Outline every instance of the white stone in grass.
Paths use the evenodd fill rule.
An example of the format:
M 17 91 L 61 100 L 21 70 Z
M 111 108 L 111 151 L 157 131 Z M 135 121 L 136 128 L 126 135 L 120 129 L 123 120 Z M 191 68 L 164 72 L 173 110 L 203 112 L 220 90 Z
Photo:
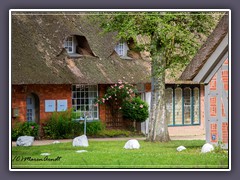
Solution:
M 187 149 L 183 146 L 179 146 L 177 149 L 178 152 L 180 152 L 184 150 L 185 150 Z
M 75 151 L 78 153 L 89 152 L 86 150 L 77 150 L 79 151 Z
M 73 146 L 77 146 L 88 147 L 89 146 L 87 136 L 85 135 L 81 135 L 83 136 L 79 136 L 73 139 L 73 143 L 72 144 Z
M 16 145 L 19 146 L 31 146 L 32 145 L 34 141 L 34 137 L 32 136 L 22 136 L 18 137 L 18 138 L 16 142 Z
M 124 147 L 124 149 L 139 149 L 140 147 L 140 146 L 139 142 L 135 139 L 130 139 L 132 140 L 127 141 Z
M 207 153 L 213 151 L 214 149 L 213 145 L 212 145 L 208 143 L 204 144 L 201 150 L 201 153 Z
M 61 142 L 57 141 L 55 141 L 51 144 L 59 144 Z
M 45 156 L 49 156 L 51 154 L 49 153 L 42 153 L 39 155 Z

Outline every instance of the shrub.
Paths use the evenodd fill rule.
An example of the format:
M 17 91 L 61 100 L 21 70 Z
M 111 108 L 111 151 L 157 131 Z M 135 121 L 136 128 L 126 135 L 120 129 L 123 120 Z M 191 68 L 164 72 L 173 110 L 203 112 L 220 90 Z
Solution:
M 97 134 L 105 129 L 105 127 L 101 121 L 100 120 L 96 120 L 98 121 L 87 122 L 86 127 L 86 134 L 90 136 L 97 135 Z M 81 129 L 84 129 L 84 124 L 83 122 L 82 125 L 83 128 Z
M 19 123 L 15 124 L 15 125 L 12 129 L 12 140 L 18 140 L 16 139 L 20 136 L 32 136 L 36 138 L 38 138 L 39 134 L 39 125 L 37 123 L 33 122 L 26 122 L 22 123 Z
M 49 120 L 44 124 L 43 128 L 44 132 L 44 136 L 47 138 L 54 139 L 59 139 L 68 138 L 69 134 L 73 133 L 72 132 L 72 111 L 65 111 L 61 112 L 53 112 Z
M 46 138 L 55 139 L 59 139 L 72 138 L 83 134 L 84 132 L 84 121 L 80 121 L 73 120 L 73 116 L 72 111 L 68 110 L 69 111 L 59 112 L 54 112 L 51 116 L 49 120 L 45 123 L 43 128 L 44 132 L 44 137 Z M 86 131 L 87 135 L 91 136 L 95 135 L 104 129 L 104 125 L 98 120 L 90 122 L 87 122 Z
M 139 97 L 135 97 L 130 101 L 126 101 L 124 102 L 122 107 L 123 117 L 130 120 L 138 122 L 142 122 L 146 120 L 147 119 L 149 115 L 148 108 L 148 104 L 144 101 L 139 98 Z

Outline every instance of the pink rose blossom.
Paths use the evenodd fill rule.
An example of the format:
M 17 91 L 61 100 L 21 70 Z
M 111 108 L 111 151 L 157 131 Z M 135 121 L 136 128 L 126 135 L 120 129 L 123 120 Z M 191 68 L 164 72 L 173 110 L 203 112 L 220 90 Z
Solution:
M 34 126 L 31 126 L 32 129 L 34 129 Z
M 109 98 L 112 98 L 110 95 Z
M 98 103 L 97 103 L 93 106 L 97 107 L 98 105 Z
M 115 84 L 115 88 L 117 85 L 118 84 Z
M 143 105 L 141 103 L 140 108 L 143 108 Z

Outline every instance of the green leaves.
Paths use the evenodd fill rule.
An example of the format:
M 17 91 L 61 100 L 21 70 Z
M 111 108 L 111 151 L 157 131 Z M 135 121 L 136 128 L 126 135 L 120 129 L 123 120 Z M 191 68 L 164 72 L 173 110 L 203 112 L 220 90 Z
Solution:
M 204 12 L 110 12 L 112 13 L 107 12 L 98 17 L 100 21 L 105 32 L 116 31 L 118 32 L 118 39 L 122 38 L 126 40 L 132 38 L 137 46 L 138 46 L 136 39 L 138 35 L 146 36 L 150 37 L 151 41 L 150 44 L 145 44 L 144 49 L 151 52 L 153 58 L 155 54 L 162 53 L 163 57 L 166 62 L 166 69 L 176 65 L 185 66 L 189 62 L 200 46 L 204 41 L 203 37 L 207 37 L 216 25 L 219 19 L 222 15 L 222 13 Z M 142 47 L 138 49 L 143 49 Z
M 148 104 L 144 101 L 139 98 L 140 97 L 136 97 L 129 101 L 125 101 L 122 108 L 123 116 L 124 117 L 127 119 L 134 121 L 141 122 L 145 121 L 148 117 L 149 116 L 148 109 Z

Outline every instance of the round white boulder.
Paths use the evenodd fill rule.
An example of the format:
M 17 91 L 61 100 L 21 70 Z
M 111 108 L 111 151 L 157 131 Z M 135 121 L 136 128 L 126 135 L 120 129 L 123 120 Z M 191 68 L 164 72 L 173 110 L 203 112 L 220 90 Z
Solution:
M 73 141 L 72 145 L 75 146 L 88 147 L 89 146 L 87 136 L 85 135 L 81 135 L 83 136 L 79 136 L 73 139 Z
M 19 146 L 31 146 L 32 145 L 34 141 L 34 137 L 30 136 L 22 136 L 18 137 L 18 138 L 16 142 L 16 145 Z
M 212 145 L 208 143 L 204 144 L 201 150 L 201 153 L 205 153 L 213 151 L 214 149 L 213 145 Z
M 127 141 L 124 147 L 126 149 L 139 149 L 140 147 L 140 146 L 139 142 L 135 139 L 130 139 L 132 140 Z

